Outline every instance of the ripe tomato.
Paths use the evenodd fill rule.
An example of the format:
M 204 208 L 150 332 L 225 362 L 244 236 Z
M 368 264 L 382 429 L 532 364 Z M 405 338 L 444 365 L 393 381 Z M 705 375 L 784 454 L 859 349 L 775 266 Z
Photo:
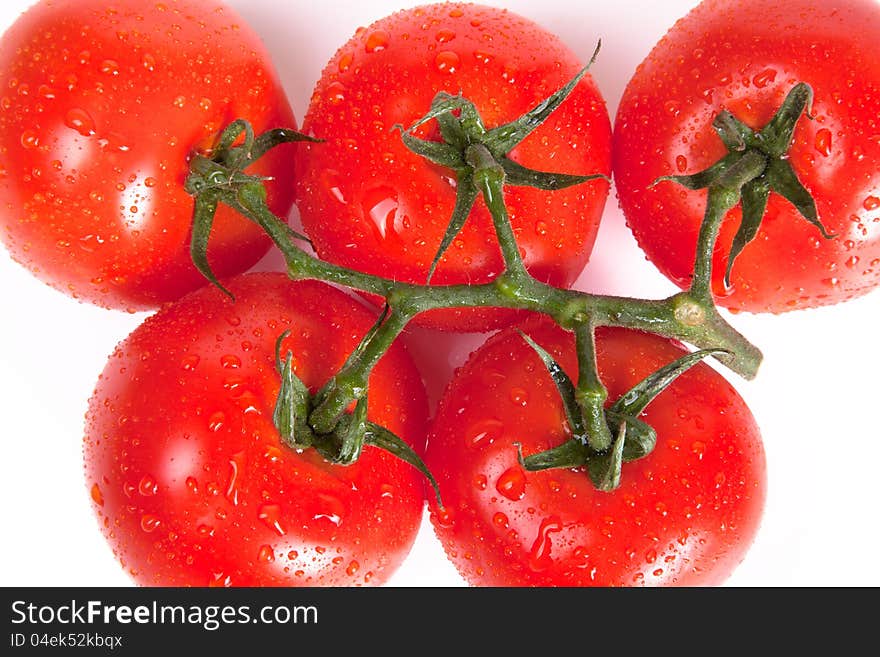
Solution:
M 353 466 L 330 465 L 312 449 L 299 453 L 285 446 L 271 420 L 280 379 L 275 366 L 275 339 L 286 330 L 292 331 L 280 349 L 294 353 L 293 370 L 314 391 L 334 373 L 375 320 L 374 314 L 344 293 L 319 282 L 293 283 L 277 272 L 242 275 L 228 284 L 238 301 L 232 302 L 215 288 L 200 289 L 151 317 L 118 346 L 106 366 L 88 407 L 85 447 L 86 481 L 105 535 L 117 557 L 138 584 L 175 586 L 374 585 L 385 581 L 408 553 L 420 524 L 424 498 L 422 475 L 409 465 L 383 451 L 368 446 Z M 419 374 L 404 348 L 396 343 L 375 369 L 371 378 L 368 417 L 423 451 L 428 404 Z
M 405 9 L 360 30 L 333 56 L 319 79 L 303 122 L 303 131 L 327 141 L 302 147 L 297 153 L 297 202 L 304 228 L 322 258 L 355 269 L 407 282 L 424 283 L 453 212 L 457 185 L 453 172 L 430 163 L 407 149 L 394 125 L 408 127 L 427 113 L 437 92 L 459 93 L 474 103 L 488 129 L 514 120 L 565 85 L 583 65 L 559 39 L 531 21 L 501 9 L 469 4 L 447 3 Z M 560 191 L 541 191 L 524 187 L 507 187 L 505 199 L 526 267 L 535 277 L 558 286 L 571 286 L 589 258 L 608 190 L 605 180 L 596 180 Z M 610 123 L 604 101 L 592 80 L 587 76 L 549 119 L 510 153 L 513 160 L 533 169 L 588 175 L 610 171 Z M 485 283 L 504 269 L 490 214 L 479 199 L 461 233 L 446 253 L 431 281 L 436 284 Z M 517 315 L 500 309 L 429 312 L 417 322 L 447 329 L 484 330 L 509 322 Z M 419 133 L 424 138 L 437 138 L 436 132 Z
M 693 367 L 657 397 L 640 417 L 657 431 L 657 447 L 645 458 L 624 464 L 620 487 L 611 493 L 596 490 L 583 468 L 527 472 L 518 464 L 516 444 L 520 442 L 524 456 L 541 452 L 568 439 L 561 399 L 542 362 L 518 332 L 508 329 L 492 337 L 459 371 L 442 398 L 429 437 L 426 461 L 438 481 L 445 508 L 430 507 L 433 526 L 452 562 L 472 585 L 525 586 L 708 585 L 722 582 L 742 560 L 757 531 L 765 497 L 765 459 L 759 432 L 750 412 L 734 389 L 705 363 Z M 597 351 L 600 373 L 613 401 L 652 372 L 681 356 L 683 349 L 667 339 L 623 329 L 598 330 Z M 550 353 L 573 379 L 578 371 L 572 336 L 541 318 L 523 326 L 523 331 Z
M 212 146 L 215 135 L 233 118 L 249 119 L 258 133 L 274 127 L 295 127 L 293 114 L 259 37 L 229 8 L 214 0 L 177 0 L 165 3 L 142 0 L 97 1 L 43 0 L 22 15 L 0 40 L 0 220 L 2 239 L 13 256 L 43 281 L 80 299 L 106 307 L 133 310 L 151 309 L 206 283 L 190 261 L 189 241 L 193 201 L 182 188 L 191 151 Z M 208 255 L 217 276 L 228 276 L 248 269 L 268 250 L 270 242 L 259 228 L 225 207 L 217 214 Z M 269 185 L 269 202 L 275 213 L 286 217 L 293 203 L 291 147 L 282 145 L 248 170 L 275 179 Z
M 755 130 L 765 126 L 795 82 L 806 82 L 814 89 L 813 120 L 802 118 L 797 125 L 789 159 L 804 186 L 811 192 L 817 204 L 819 219 L 836 238 L 828 241 L 796 212 L 792 204 L 772 192 L 761 231 L 734 262 L 729 289 L 722 284 L 730 245 L 741 218 L 739 206 L 729 213 L 723 224 L 714 259 L 713 288 L 719 303 L 734 310 L 779 312 L 836 303 L 866 293 L 880 282 L 880 146 L 876 99 L 880 81 L 880 59 L 865 54 L 875 52 L 880 36 L 880 8 L 874 0 L 828 3 L 816 0 L 705 0 L 665 35 L 638 69 L 625 90 L 615 122 L 614 171 L 621 207 L 641 247 L 664 274 L 685 288 L 693 267 L 697 233 L 705 207 L 706 191 L 689 192 L 669 181 L 650 187 L 659 176 L 699 172 L 727 153 L 710 123 L 723 108 Z

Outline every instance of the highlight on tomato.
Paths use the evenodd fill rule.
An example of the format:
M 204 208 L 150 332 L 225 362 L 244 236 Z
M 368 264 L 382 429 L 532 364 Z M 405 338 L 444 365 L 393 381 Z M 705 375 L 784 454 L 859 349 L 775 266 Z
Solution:
M 466 207 L 465 181 L 452 169 L 438 165 L 409 150 L 400 136 L 427 113 L 438 93 L 464 97 L 474 105 L 482 123 L 462 129 L 451 122 L 427 121 L 413 132 L 420 138 L 462 146 L 478 141 L 489 130 L 515 121 L 573 80 L 585 65 L 559 38 L 532 21 L 501 8 L 459 3 L 440 3 L 404 9 L 359 30 L 336 53 L 321 73 L 303 121 L 303 132 L 326 141 L 297 149 L 297 204 L 304 228 L 321 258 L 357 270 L 406 282 L 439 284 L 486 283 L 502 272 L 504 265 L 490 214 L 483 200 L 478 198 L 453 242 L 442 245 L 457 203 Z M 591 252 L 609 188 L 607 180 L 599 179 L 562 189 L 537 189 L 516 183 L 505 188 L 504 199 L 526 268 L 538 279 L 564 288 L 572 284 L 585 266 Z M 567 174 L 608 176 L 610 169 L 610 124 L 605 102 L 588 73 L 546 121 L 509 151 L 508 182 L 525 169 Z M 456 330 L 488 330 L 517 318 L 513 311 L 491 308 L 434 310 L 417 319 L 420 324 Z
M 199 289 L 147 319 L 115 349 L 101 375 L 88 407 L 84 448 L 86 481 L 100 526 L 115 555 L 137 584 L 155 586 L 369 586 L 384 584 L 409 552 L 421 522 L 424 505 L 423 475 L 405 461 L 368 444 L 352 465 L 333 465 L 314 449 L 293 449 L 281 439 L 273 418 L 280 385 L 278 353 L 313 394 L 335 373 L 377 319 L 374 312 L 341 291 L 319 282 L 291 282 L 281 273 L 251 273 L 223 282 L 236 301 L 212 287 Z M 403 344 L 396 341 L 371 373 L 366 418 L 392 431 L 420 454 L 424 449 L 428 406 L 422 380 Z
M 572 432 L 561 397 L 547 368 L 526 337 L 548 353 L 574 381 L 578 377 L 573 335 L 542 317 L 497 333 L 472 354 L 453 379 L 440 402 L 429 434 L 426 462 L 436 478 L 442 497 L 442 506 L 430 498 L 431 521 L 449 559 L 472 586 L 699 586 L 721 584 L 743 560 L 758 530 L 766 496 L 766 463 L 759 430 L 747 406 L 732 386 L 707 364 L 698 363 L 683 373 L 649 403 L 639 419 L 656 430 L 656 445 L 648 455 L 623 463 L 618 487 L 611 491 L 598 490 L 585 467 L 540 469 L 526 468 L 527 460 L 570 441 Z M 600 327 L 595 335 L 599 373 L 613 403 L 650 375 L 687 353 L 679 344 L 665 338 L 626 329 Z
M 672 27 L 638 68 L 624 91 L 616 118 L 614 138 L 614 173 L 620 206 L 641 248 L 660 271 L 683 288 L 689 286 L 700 227 L 711 190 L 687 189 L 663 177 L 701 175 L 716 163 L 747 152 L 767 159 L 741 189 L 742 200 L 726 214 L 714 254 L 712 289 L 717 303 L 734 310 L 776 313 L 837 303 L 869 292 L 880 283 L 880 142 L 878 138 L 876 90 L 880 85 L 880 59 L 871 56 L 880 38 L 880 6 L 873 0 L 853 0 L 831 3 L 818 0 L 705 0 Z M 791 91 L 801 84 L 808 90 L 803 118 L 794 125 L 783 121 L 766 131 Z M 719 182 L 704 175 L 699 187 Z M 721 113 L 726 120 L 712 124 Z
M 190 260 L 190 232 L 194 203 L 183 187 L 191 152 L 211 149 L 218 134 L 232 118 L 247 118 L 258 132 L 277 127 L 295 128 L 295 120 L 268 54 L 256 33 L 229 6 L 214 0 L 180 0 L 169 4 L 147 0 L 119 0 L 110 4 L 96 0 L 40 0 L 4 33 L 0 46 L 0 237 L 12 256 L 44 282 L 76 298 L 106 307 L 132 311 L 153 309 L 207 283 Z M 247 270 L 266 253 L 271 243 L 261 230 L 225 206 L 218 211 L 208 254 L 214 272 L 223 278 Z M 284 145 L 259 160 L 247 172 L 266 177 L 270 208 L 279 216 L 286 217 L 293 203 L 292 146 Z

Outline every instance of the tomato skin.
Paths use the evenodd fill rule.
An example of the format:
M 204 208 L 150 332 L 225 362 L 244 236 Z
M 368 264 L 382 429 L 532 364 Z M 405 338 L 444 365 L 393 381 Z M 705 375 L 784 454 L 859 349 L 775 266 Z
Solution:
M 257 133 L 273 127 L 296 127 L 292 111 L 260 39 L 232 9 L 214 0 L 174 0 L 162 4 L 144 0 L 120 0 L 109 7 L 104 1 L 39 1 L 5 33 L 0 44 L 0 219 L 2 239 L 12 256 L 46 283 L 77 298 L 105 307 L 130 311 L 152 309 L 207 283 L 192 264 L 188 250 L 194 200 L 182 189 L 192 150 L 209 148 L 220 130 L 235 117 L 249 119 Z M 224 277 L 245 271 L 266 253 L 271 243 L 259 228 L 225 207 L 217 213 L 208 254 L 216 275 Z M 248 170 L 275 179 L 269 185 L 269 203 L 275 214 L 286 217 L 293 203 L 292 146 L 284 144 Z
M 656 449 L 644 459 L 624 464 L 621 486 L 610 494 L 596 490 L 583 470 L 559 469 L 528 473 L 518 465 L 515 443 L 521 443 L 523 455 L 540 452 L 567 440 L 561 400 L 542 363 L 517 332 L 509 329 L 490 338 L 459 371 L 441 401 L 429 437 L 426 461 L 439 482 L 444 509 L 429 500 L 433 526 L 451 560 L 470 584 L 485 586 L 577 586 L 712 585 L 722 582 L 742 560 L 758 529 L 765 497 L 765 459 L 758 428 L 741 398 L 722 377 L 704 363 L 694 367 L 654 400 L 642 416 L 659 434 Z M 652 371 L 682 355 L 682 349 L 667 339 L 622 329 L 598 330 L 597 349 L 601 376 L 614 400 Z M 524 325 L 522 330 L 552 354 L 571 377 L 578 375 L 573 337 L 543 318 Z
M 689 192 L 669 181 L 650 187 L 659 176 L 698 172 L 727 153 L 710 123 L 724 107 L 755 130 L 765 125 L 796 81 L 810 83 L 815 93 L 812 122 L 805 117 L 798 123 L 789 157 L 798 176 L 816 200 L 820 221 L 837 238 L 827 241 L 782 198 L 772 193 L 762 229 L 734 263 L 730 288 L 725 288 L 722 279 L 732 238 L 741 222 L 739 206 L 730 212 L 723 225 L 714 261 L 713 287 L 719 304 L 735 310 L 775 313 L 836 303 L 870 292 L 880 281 L 880 143 L 877 125 L 876 96 L 880 83 L 880 60 L 869 56 L 880 39 L 880 8 L 874 0 L 848 0 L 840 4 L 813 0 L 705 0 L 668 32 L 637 70 L 624 92 L 615 123 L 614 170 L 620 205 L 642 249 L 666 276 L 684 288 L 692 271 L 697 234 L 705 206 L 706 191 Z
M 305 230 L 323 259 L 373 274 L 423 284 L 454 210 L 454 174 L 408 151 L 394 125 L 410 126 L 427 112 L 437 91 L 462 95 L 475 103 L 488 129 L 508 122 L 525 113 L 568 82 L 583 65 L 558 38 L 532 22 L 505 10 L 469 4 L 447 3 L 405 9 L 360 30 L 332 57 L 316 85 L 302 130 L 328 141 L 305 146 L 297 152 L 297 203 Z M 548 193 L 523 187 L 507 187 L 505 199 L 526 266 L 535 277 L 563 288 L 571 285 L 588 262 L 609 187 L 603 179 L 565 190 Z M 548 121 L 514 150 L 511 158 L 531 168 L 580 174 L 610 172 L 610 124 L 605 103 L 591 78 L 587 76 Z M 431 282 L 435 284 L 486 283 L 504 269 L 490 215 L 480 199 L 461 233 L 442 260 Z M 489 330 L 517 318 L 513 311 L 468 309 L 429 312 L 415 320 L 423 325 L 456 330 Z M 420 134 L 426 138 L 437 138 L 433 127 Z
M 407 555 L 420 524 L 424 500 L 422 474 L 386 452 L 367 446 L 355 465 L 331 466 L 311 449 L 300 454 L 283 445 L 271 421 L 279 381 L 275 366 L 275 340 L 287 328 L 293 332 L 283 343 L 282 354 L 293 351 L 295 372 L 313 391 L 333 374 L 375 320 L 374 313 L 343 293 L 320 282 L 289 282 L 281 273 L 258 273 L 231 279 L 228 286 L 238 299 L 234 304 L 212 287 L 196 291 L 147 320 L 121 343 L 109 360 L 88 407 L 85 446 L 86 482 L 104 533 L 115 554 L 138 584 L 170 586 L 260 586 L 375 585 L 383 583 Z M 396 343 L 371 375 L 368 418 L 387 427 L 422 452 L 426 433 L 427 401 L 419 375 L 403 346 Z

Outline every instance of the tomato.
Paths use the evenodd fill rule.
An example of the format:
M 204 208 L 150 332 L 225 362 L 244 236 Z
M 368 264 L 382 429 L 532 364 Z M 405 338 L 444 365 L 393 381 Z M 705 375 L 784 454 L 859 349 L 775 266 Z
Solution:
M 95 0 L 43 0 L 22 15 L 0 40 L 0 222 L 2 239 L 12 256 L 45 282 L 77 298 L 110 308 L 140 310 L 153 308 L 207 283 L 190 261 L 189 246 L 193 201 L 182 188 L 192 150 L 210 148 L 222 128 L 235 117 L 249 119 L 257 133 L 276 127 L 296 127 L 289 103 L 259 38 L 232 9 L 214 0 L 119 0 L 111 4 Z M 208 256 L 218 277 L 245 271 L 266 253 L 271 243 L 261 230 L 228 208 L 217 213 Z M 293 202 L 291 147 L 279 147 L 247 171 L 269 177 L 269 203 L 274 212 L 285 218 Z
M 375 314 L 339 290 L 317 282 L 292 283 L 279 273 L 250 273 L 227 282 L 237 301 L 232 302 L 215 288 L 200 289 L 149 318 L 119 345 L 109 360 L 88 406 L 84 454 L 87 485 L 104 534 L 117 557 L 138 584 L 171 586 L 374 585 L 384 582 L 407 555 L 419 527 L 424 503 L 423 477 L 416 469 L 385 452 L 367 445 L 354 465 L 331 465 L 312 449 L 298 452 L 283 444 L 271 418 L 280 383 L 275 358 L 275 339 L 289 329 L 280 353 L 293 352 L 293 370 L 313 392 L 333 375 L 375 321 Z M 421 451 L 426 436 L 427 402 L 419 374 L 404 347 L 397 342 L 381 360 L 371 376 L 367 418 L 386 427 Z
M 508 328 L 489 339 L 460 369 L 441 400 L 429 435 L 426 462 L 438 481 L 444 507 L 431 503 L 431 520 L 449 558 L 471 585 L 524 586 L 712 585 L 722 582 L 743 559 L 758 529 L 765 497 L 765 458 L 758 428 L 748 408 L 732 386 L 705 363 L 693 367 L 662 392 L 639 417 L 657 430 L 657 446 L 647 457 L 624 464 L 620 487 L 609 493 L 595 489 L 583 468 L 526 472 L 517 461 L 517 443 L 526 457 L 563 443 L 569 438 L 561 398 L 541 360 L 518 332 Z M 648 334 L 615 328 L 597 330 L 597 352 L 600 374 L 613 401 L 650 374 L 684 354 L 682 348 L 672 341 Z M 521 329 L 550 354 L 574 380 L 578 373 L 573 336 L 541 317 Z
M 831 304 L 867 293 L 880 282 L 880 149 L 876 99 L 880 81 L 880 60 L 870 56 L 880 39 L 880 8 L 874 0 L 851 0 L 831 4 L 820 0 L 706 0 L 675 24 L 635 72 L 622 97 L 615 122 L 614 173 L 621 207 L 642 249 L 667 277 L 686 288 L 692 271 L 697 234 L 705 206 L 706 191 L 689 192 L 669 181 L 650 186 L 658 177 L 699 172 L 727 153 L 710 123 L 723 108 L 753 129 L 760 129 L 769 121 L 794 83 L 805 82 L 814 89 L 813 120 L 800 119 L 788 157 L 799 179 L 816 200 L 819 220 L 835 238 L 827 240 L 782 197 L 771 192 L 764 221 L 756 237 L 734 262 L 729 286 L 724 285 L 723 276 L 732 240 L 741 220 L 740 207 L 730 211 L 724 221 L 714 257 L 713 289 L 719 304 L 735 310 L 779 312 Z
M 297 150 L 297 203 L 304 227 L 321 258 L 358 270 L 413 283 L 424 283 L 453 213 L 456 194 L 456 175 L 407 150 L 395 125 L 408 127 L 428 112 L 437 92 L 459 93 L 474 103 L 488 129 L 520 117 L 574 78 L 583 64 L 559 39 L 536 24 L 507 10 L 470 4 L 444 3 L 405 9 L 360 30 L 341 47 L 322 72 L 303 122 L 303 131 L 327 141 Z M 558 286 L 570 286 L 587 263 L 609 188 L 603 179 L 559 191 L 544 191 L 523 187 L 507 187 L 505 200 L 526 267 L 535 277 Z M 585 175 L 610 172 L 610 124 L 605 103 L 589 75 L 543 125 L 511 151 L 511 159 L 532 169 Z M 432 284 L 485 283 L 503 271 L 503 262 L 490 216 L 482 200 L 478 200 L 458 238 L 451 245 L 431 280 Z M 511 321 L 517 315 L 501 309 L 431 311 L 416 321 L 444 329 L 485 330 Z M 432 139 L 440 137 L 434 121 L 417 135 Z

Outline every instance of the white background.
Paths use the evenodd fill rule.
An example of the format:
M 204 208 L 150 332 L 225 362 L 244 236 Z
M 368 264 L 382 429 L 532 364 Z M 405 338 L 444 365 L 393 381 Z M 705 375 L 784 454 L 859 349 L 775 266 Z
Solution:
M 766 360 L 756 381 L 746 382 L 726 373 L 748 402 L 762 430 L 768 459 L 769 494 L 762 528 L 749 554 L 727 584 L 738 586 L 880 586 L 880 570 L 875 565 L 880 529 L 878 525 L 880 446 L 877 411 L 880 364 L 880 291 L 841 306 L 772 316 L 733 315 L 730 321 L 764 351 Z M 0 586 L 128 586 L 132 584 L 105 544 L 94 518 L 82 476 L 81 441 L 86 402 L 109 353 L 146 315 L 107 311 L 75 302 L 38 282 L 0 251 L 0 442 Z M 604 47 L 593 72 L 613 116 L 625 84 L 641 60 L 669 27 L 696 4 L 696 0 L 647 1 L 484 0 L 484 4 L 502 4 L 555 32 L 586 62 L 600 36 Z M 403 0 L 363 1 L 229 0 L 266 42 L 300 122 L 314 85 L 326 61 L 356 30 L 395 10 L 419 3 Z M 675 290 L 638 251 L 611 196 L 591 262 L 578 284 L 582 289 L 632 296 L 663 297 Z M 463 586 L 463 582 L 445 558 L 426 519 L 409 559 L 389 582 L 397 586 Z M 422 356 L 419 364 L 449 372 L 478 341 L 475 337 L 430 336 L 432 357 Z M 30 4 L 30 0 L 4 0 L 0 8 L 0 29 L 4 30 Z

